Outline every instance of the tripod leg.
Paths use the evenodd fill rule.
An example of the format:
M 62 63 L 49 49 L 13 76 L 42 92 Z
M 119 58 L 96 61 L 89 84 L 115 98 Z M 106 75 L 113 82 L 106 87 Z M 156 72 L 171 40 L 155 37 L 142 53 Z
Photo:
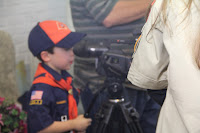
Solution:
M 113 107 L 114 107 L 113 105 L 109 103 L 104 103 L 106 104 L 103 104 L 99 111 L 99 112 L 96 113 L 95 118 L 95 123 L 93 127 L 93 133 L 106 133 L 108 124 L 109 124 L 112 112 L 113 112 Z
M 143 132 L 140 126 L 139 121 L 139 115 L 135 108 L 132 107 L 130 102 L 125 102 L 127 103 L 121 103 L 120 106 L 121 109 L 125 120 L 131 132 L 132 133 L 143 133 Z

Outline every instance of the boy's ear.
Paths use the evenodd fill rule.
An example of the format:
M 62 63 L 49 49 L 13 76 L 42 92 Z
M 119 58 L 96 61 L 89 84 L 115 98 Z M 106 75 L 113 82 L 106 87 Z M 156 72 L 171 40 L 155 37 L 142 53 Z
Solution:
M 41 59 L 45 62 L 46 62 L 50 60 L 49 53 L 47 51 L 43 51 L 40 53 Z

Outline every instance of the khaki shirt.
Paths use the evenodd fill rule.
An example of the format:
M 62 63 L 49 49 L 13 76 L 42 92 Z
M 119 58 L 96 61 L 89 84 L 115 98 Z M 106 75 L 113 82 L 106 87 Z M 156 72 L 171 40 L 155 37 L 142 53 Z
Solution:
M 173 0 L 168 4 L 166 12 L 168 21 L 164 25 L 162 14 L 160 13 L 160 9 L 162 4 L 162 0 L 157 0 L 152 7 L 147 21 L 144 26 L 142 30 L 142 34 L 136 51 L 133 55 L 133 60 L 127 77 L 129 81 L 133 84 L 142 88 L 151 89 L 162 89 L 168 86 L 166 98 L 163 105 L 160 113 L 156 133 L 200 133 L 200 71 L 197 67 L 194 60 L 194 56 L 193 52 L 195 47 L 195 40 L 200 33 L 199 29 L 200 21 L 200 12 L 193 3 L 191 9 L 190 15 L 186 17 L 187 10 L 184 10 L 185 7 L 183 1 L 185 0 Z M 196 3 L 196 5 L 200 5 L 199 0 L 194 0 Z M 152 29 L 152 24 L 154 26 Z

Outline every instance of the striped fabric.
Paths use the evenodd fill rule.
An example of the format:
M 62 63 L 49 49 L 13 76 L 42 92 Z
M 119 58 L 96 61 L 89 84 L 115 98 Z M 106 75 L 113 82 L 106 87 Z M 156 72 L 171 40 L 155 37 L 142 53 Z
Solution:
M 143 26 L 145 21 L 144 18 L 142 18 L 138 20 L 128 24 L 107 28 L 102 25 L 102 23 L 105 18 L 110 12 L 118 0 L 70 0 L 72 16 L 74 26 L 76 31 L 80 32 L 87 33 L 87 35 L 84 39 L 95 41 L 99 43 L 100 42 L 107 40 L 125 40 L 129 42 L 135 43 L 135 39 L 140 35 L 142 26 Z M 74 85 L 80 89 L 84 89 L 85 86 L 88 85 L 88 87 L 94 91 L 98 88 L 101 87 L 104 81 L 104 77 L 100 76 L 96 73 L 95 66 L 95 59 L 93 58 L 84 58 L 76 57 L 75 59 L 74 70 Z M 129 47 L 124 51 L 127 51 L 130 55 L 130 57 L 134 50 Z
M 130 39 L 134 40 L 136 39 L 134 38 L 139 36 L 137 35 L 141 33 L 141 29 L 144 23 L 144 19 L 143 18 L 128 24 L 117 26 L 110 28 L 105 28 L 102 24 L 102 23 L 105 18 L 109 13 L 118 0 L 70 0 L 72 16 L 74 25 L 76 31 L 87 33 L 87 37 L 85 38 L 98 40 L 100 41 L 103 39 L 113 39 L 111 40 L 117 39 L 126 40 L 130 40 Z

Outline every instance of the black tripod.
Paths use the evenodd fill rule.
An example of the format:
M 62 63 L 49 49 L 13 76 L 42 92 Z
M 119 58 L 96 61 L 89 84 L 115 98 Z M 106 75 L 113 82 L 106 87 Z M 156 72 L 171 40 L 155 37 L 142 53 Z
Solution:
M 110 78 L 107 78 L 104 83 L 105 87 L 102 88 L 94 97 L 93 101 L 90 105 L 86 114 L 85 113 L 85 117 L 88 117 L 90 111 L 99 93 L 100 93 L 106 88 L 108 89 L 109 95 L 109 100 L 101 106 L 99 110 L 95 115 L 95 123 L 93 127 L 92 128 L 92 132 L 95 133 L 143 133 L 139 123 L 139 115 L 136 110 L 131 104 L 130 102 L 126 102 L 122 95 L 123 87 L 122 83 L 120 79 L 114 77 Z

